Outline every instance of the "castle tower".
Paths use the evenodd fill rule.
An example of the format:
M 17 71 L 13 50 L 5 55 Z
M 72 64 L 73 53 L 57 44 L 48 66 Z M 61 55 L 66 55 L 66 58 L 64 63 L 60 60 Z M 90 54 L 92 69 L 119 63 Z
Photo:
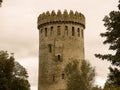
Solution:
M 65 90 L 66 88 L 66 77 L 67 77 L 64 71 L 64 69 L 66 65 L 69 61 L 73 59 L 77 59 L 80 63 L 84 58 L 84 36 L 85 22 L 85 18 L 83 14 L 76 12 L 70 11 L 69 13 L 65 10 L 62 14 L 60 10 L 59 9 L 57 13 L 56 14 L 53 10 L 51 13 L 48 11 L 39 15 L 38 20 L 39 37 L 39 81 L 38 90 Z

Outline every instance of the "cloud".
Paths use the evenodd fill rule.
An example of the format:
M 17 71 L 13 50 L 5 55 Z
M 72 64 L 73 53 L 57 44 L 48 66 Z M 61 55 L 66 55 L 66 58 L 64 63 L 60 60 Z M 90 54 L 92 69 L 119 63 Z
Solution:
M 31 90 L 38 90 L 37 85 L 35 86 L 31 86 Z
M 45 11 L 49 11 L 53 10 L 57 11 L 59 9 L 64 10 L 64 9 L 77 11 L 81 12 L 85 15 L 86 19 L 85 41 L 86 58 L 87 59 L 91 62 L 93 66 L 96 66 L 96 70 L 98 74 L 98 76 L 100 76 L 105 79 L 108 72 L 108 68 L 109 64 L 100 60 L 99 60 L 94 57 L 94 53 L 100 52 L 101 53 L 106 53 L 108 52 L 102 44 L 102 40 L 99 36 L 100 32 L 104 32 L 105 30 L 102 20 L 104 16 L 108 14 L 111 10 L 116 10 L 118 1 L 114 0 L 70 0 L 21 0 L 4 0 L 0 9 L 0 50 L 8 50 L 6 51 L 15 53 L 15 57 L 21 64 L 27 68 L 29 73 L 31 85 L 32 85 L 32 89 L 37 86 L 37 75 L 38 63 L 37 59 L 38 55 L 38 46 L 39 42 L 38 39 L 39 39 L 37 27 L 37 18 L 39 14 Z
M 33 14 L 30 14 L 30 12 L 23 11 L 23 9 L 19 8 L 9 8 L 10 6 L 7 8 L 3 8 L 3 9 L 0 13 L 1 13 L 0 16 L 0 24 L 1 22 L 0 29 L 0 50 L 6 50 L 14 53 L 18 56 L 29 56 L 33 55 L 37 56 L 38 50 L 38 44 L 39 44 L 38 40 L 38 36 L 37 23 L 36 24 L 37 20 L 37 15 L 35 18 Z
M 103 88 L 106 81 L 107 80 L 101 77 L 96 77 L 95 84 L 101 86 Z

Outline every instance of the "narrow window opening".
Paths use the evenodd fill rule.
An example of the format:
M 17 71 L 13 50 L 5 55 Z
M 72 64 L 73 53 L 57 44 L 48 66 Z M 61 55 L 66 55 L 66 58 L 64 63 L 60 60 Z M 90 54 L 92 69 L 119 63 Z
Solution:
M 58 61 L 61 61 L 61 58 L 59 54 L 58 57 Z
M 57 28 L 57 35 L 61 35 L 61 33 L 60 29 L 61 29 L 59 25 Z
M 65 33 L 68 37 L 68 26 L 65 26 Z
M 68 26 L 65 26 L 65 30 L 68 30 Z
M 64 73 L 60 74 L 62 75 L 62 79 L 65 79 L 65 77 Z
M 73 26 L 72 29 L 72 36 L 75 36 L 75 31 Z
M 53 32 L 53 27 L 52 25 L 50 32 L 50 36 L 52 36 Z
M 45 28 L 45 35 L 47 38 L 47 28 Z
M 49 43 L 48 48 L 50 53 L 52 53 L 52 45 L 50 44 Z
M 78 27 L 78 37 L 80 37 L 80 29 Z
M 84 37 L 83 30 L 81 30 L 82 38 Z

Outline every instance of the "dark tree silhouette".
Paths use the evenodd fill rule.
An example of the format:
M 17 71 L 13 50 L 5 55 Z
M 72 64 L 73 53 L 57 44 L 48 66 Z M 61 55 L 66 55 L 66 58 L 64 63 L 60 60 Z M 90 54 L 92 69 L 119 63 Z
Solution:
M 106 60 L 110 62 L 113 66 L 116 66 L 116 68 L 112 68 L 112 67 L 109 68 L 110 72 L 109 76 L 108 74 L 108 79 L 106 83 L 107 83 L 108 86 L 109 86 L 108 84 L 118 86 L 120 85 L 120 69 L 117 67 L 120 67 L 120 0 L 119 0 L 118 11 L 112 11 L 108 14 L 110 15 L 105 16 L 103 20 L 104 21 L 104 25 L 106 28 L 106 32 L 104 33 L 99 34 L 102 36 L 100 37 L 104 37 L 107 39 L 102 43 L 107 44 L 111 45 L 109 46 L 109 50 L 112 50 L 116 53 L 114 54 L 110 54 L 110 53 L 103 55 L 99 54 L 95 54 L 96 57 L 102 59 L 102 60 Z
M 27 79 L 28 77 L 28 75 L 26 69 L 17 62 L 15 62 L 13 55 L 9 56 L 9 54 L 5 51 L 0 51 L 0 90 L 30 90 L 30 85 Z
M 3 1 L 1 0 L 0 1 L 0 8 L 1 6 L 1 5 Z

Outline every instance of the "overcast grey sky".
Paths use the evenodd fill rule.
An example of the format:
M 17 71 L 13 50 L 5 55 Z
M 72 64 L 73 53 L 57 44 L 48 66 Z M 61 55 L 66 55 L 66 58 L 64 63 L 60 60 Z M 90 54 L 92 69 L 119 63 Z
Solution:
M 30 77 L 29 78 L 31 85 L 31 89 L 33 90 L 37 90 L 37 86 L 38 62 L 38 35 L 37 22 L 37 18 L 39 14 L 43 12 L 55 10 L 56 12 L 59 8 L 62 12 L 64 9 L 76 11 L 80 12 L 84 14 L 86 18 L 85 40 L 85 53 L 86 59 L 90 61 L 93 66 L 96 67 L 97 78 L 96 81 L 97 84 L 102 85 L 106 79 L 107 73 L 108 73 L 108 69 L 107 69 L 109 65 L 108 62 L 102 61 L 95 58 L 94 55 L 96 53 L 108 53 L 107 46 L 104 46 L 102 43 L 104 39 L 102 39 L 99 35 L 100 33 L 105 31 L 102 20 L 106 14 L 107 16 L 109 12 L 113 10 L 117 10 L 118 0 L 3 0 L 2 6 L 0 9 L 0 50 L 6 50 L 9 52 L 14 52 L 16 60 L 20 62 L 23 66 L 27 68 Z

